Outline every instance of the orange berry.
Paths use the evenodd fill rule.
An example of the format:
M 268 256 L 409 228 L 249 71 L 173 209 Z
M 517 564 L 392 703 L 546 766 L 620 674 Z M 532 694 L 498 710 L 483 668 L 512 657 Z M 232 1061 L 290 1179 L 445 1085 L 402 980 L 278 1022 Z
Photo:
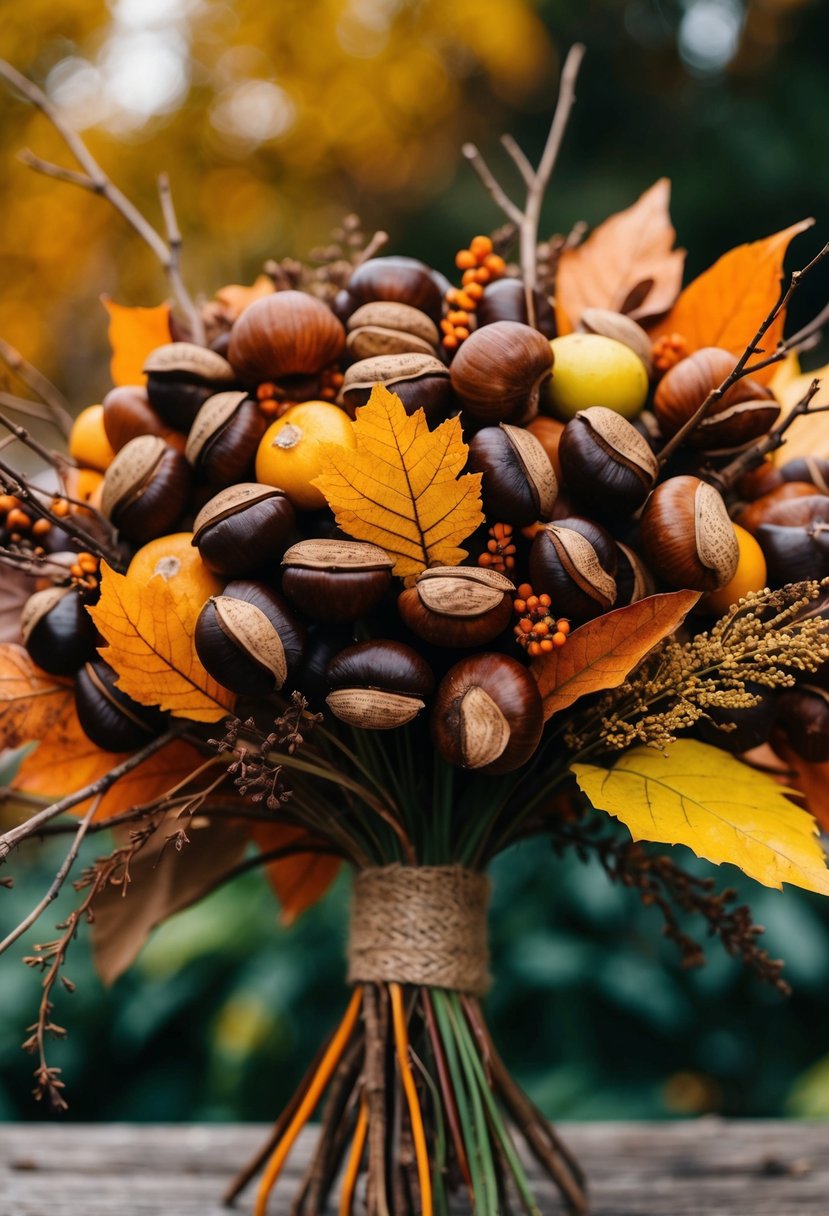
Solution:
M 3 494 L 0 497 L 0 513 L 6 514 L 11 510 L 19 506 L 19 502 L 17 498 L 11 495 Z
M 464 310 L 454 310 L 449 312 L 446 319 L 454 326 L 461 325 L 467 325 L 469 321 L 469 314 Z
M 505 260 L 499 255 L 491 253 L 484 260 L 484 267 L 495 277 L 500 277 L 505 273 L 506 267 Z
M 455 295 L 454 302 L 459 308 L 469 311 L 474 311 L 475 307 L 475 301 L 464 291 L 458 291 Z
M 545 621 L 539 621 L 534 625 L 533 631 L 536 636 L 543 637 L 549 633 L 549 627 Z
M 480 285 L 485 286 L 490 283 L 492 277 L 489 270 L 484 267 L 479 267 L 475 273 L 475 281 Z
M 477 260 L 481 261 L 492 253 L 493 245 L 491 237 L 483 235 L 477 235 L 470 241 L 469 251 Z
M 557 631 L 565 636 L 569 635 L 570 629 L 570 623 L 567 619 L 563 618 L 556 621 L 556 627 Z
M 444 336 L 443 340 L 443 345 L 446 349 L 453 350 L 457 348 L 459 344 L 459 340 L 452 332 Z
M 477 281 L 473 281 L 465 285 L 465 293 L 475 301 L 480 301 L 484 294 L 484 286 Z
M 538 607 L 538 597 L 533 594 L 527 598 L 527 608 L 531 611 Z
M 475 267 L 477 259 L 475 254 L 471 248 L 459 250 L 455 258 L 455 264 L 458 269 L 464 270 Z
M 19 508 L 15 507 L 8 512 L 6 519 L 6 526 L 11 529 L 25 531 L 29 529 L 32 522 L 30 518 L 24 511 Z
M 520 597 L 525 600 L 534 593 L 531 585 L 527 583 L 521 583 L 517 590 Z
M 51 509 L 52 513 L 60 517 L 66 517 L 70 512 L 70 504 L 64 499 L 54 499 L 51 505 Z
M 32 526 L 32 533 L 37 536 L 41 536 L 44 535 L 50 531 L 52 526 L 51 522 L 48 519 L 40 518 L 35 520 Z
M 455 329 L 455 334 L 459 341 L 463 341 L 467 339 L 470 333 L 469 329 L 465 327 L 460 326 Z
M 493 562 L 493 556 L 488 552 L 482 552 L 478 558 L 478 565 L 482 567 L 487 568 L 491 566 Z
M 562 646 L 566 643 L 567 639 L 565 634 L 559 631 L 554 634 L 553 635 L 551 640 L 553 645 L 558 648 Z
M 471 268 L 464 271 L 461 281 L 463 287 L 467 289 L 470 284 L 476 283 L 477 268 Z
M 548 638 L 544 638 L 539 644 L 539 648 L 542 653 L 550 653 L 554 648 L 554 643 L 552 639 Z
M 539 603 L 542 607 L 550 607 L 551 603 L 550 596 L 545 593 L 538 597 Z
M 518 598 L 514 600 L 514 608 L 515 612 L 519 615 L 523 615 L 526 611 L 526 603 L 524 599 Z
M 442 331 L 447 334 L 451 334 L 453 331 L 453 323 L 448 317 L 441 320 L 440 325 Z
M 520 630 L 524 633 L 530 633 L 532 630 L 532 622 L 525 618 L 522 618 L 519 622 L 519 626 Z

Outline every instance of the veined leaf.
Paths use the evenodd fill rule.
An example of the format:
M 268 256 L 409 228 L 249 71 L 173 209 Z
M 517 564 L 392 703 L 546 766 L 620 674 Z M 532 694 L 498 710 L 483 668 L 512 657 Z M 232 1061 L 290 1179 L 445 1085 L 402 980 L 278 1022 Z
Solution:
M 145 383 L 146 377 L 143 372 L 143 365 L 148 355 L 155 349 L 172 341 L 170 326 L 170 306 L 166 303 L 151 308 L 123 306 L 106 296 L 102 296 L 102 301 L 109 315 L 108 335 L 112 354 L 110 368 L 113 385 L 139 385 Z
M 731 863 L 762 884 L 779 889 L 784 882 L 829 895 L 829 873 L 814 818 L 787 798 L 783 789 L 770 775 L 751 768 L 729 753 L 696 741 L 685 739 L 676 741 L 666 753 L 640 746 L 622 753 L 611 768 L 575 763 L 572 768 L 579 785 L 593 805 L 626 823 L 634 839 L 684 845 L 714 864 Z
M 458 418 L 449 419 L 430 432 L 422 408 L 408 417 L 399 397 L 377 383 L 367 404 L 357 411 L 355 426 L 356 449 L 347 449 L 334 444 L 323 444 L 327 467 L 314 483 L 325 496 L 341 528 L 352 537 L 381 546 L 394 560 L 394 573 L 403 579 L 413 578 L 431 565 L 458 565 L 468 554 L 457 546 L 481 524 L 480 474 L 461 474 L 468 454 Z
M 680 591 L 649 596 L 630 605 L 607 613 L 576 629 L 569 637 L 565 646 L 533 660 L 530 666 L 542 694 L 545 721 L 586 694 L 617 687 L 657 643 L 674 632 L 700 597 L 698 592 Z
M 196 654 L 193 635 L 201 603 L 166 579 L 154 578 L 145 583 L 122 576 L 104 564 L 100 601 L 90 611 L 96 626 L 109 645 L 102 654 L 119 675 L 118 686 L 141 704 L 156 705 L 178 717 L 204 722 L 214 722 L 224 716 L 235 702 L 233 696 L 208 674 Z
M 38 740 L 49 734 L 60 735 L 64 718 L 74 708 L 74 694 L 71 681 L 50 675 L 36 667 L 24 647 L 11 643 L 0 644 L 0 748 L 15 748 L 32 741 Z

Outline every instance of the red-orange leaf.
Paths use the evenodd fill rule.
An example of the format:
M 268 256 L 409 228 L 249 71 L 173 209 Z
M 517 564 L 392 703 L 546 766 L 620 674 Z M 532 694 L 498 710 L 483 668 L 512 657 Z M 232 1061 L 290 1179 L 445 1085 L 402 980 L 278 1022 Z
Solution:
M 109 315 L 108 335 L 112 354 L 110 369 L 114 386 L 143 384 L 146 378 L 143 372 L 143 364 L 151 351 L 172 341 L 170 326 L 170 306 L 166 303 L 150 308 L 124 306 L 103 295 L 102 301 Z
M 793 787 L 801 793 L 807 809 L 820 825 L 823 831 L 829 833 L 829 763 L 810 763 L 802 759 L 788 746 L 776 738 L 774 748 L 787 770 L 782 778 L 787 786 Z
M 0 748 L 15 748 L 49 735 L 60 736 L 63 720 L 73 708 L 75 695 L 70 681 L 49 675 L 35 666 L 26 651 L 19 645 L 8 643 L 0 645 Z
M 681 288 L 685 252 L 674 248 L 676 234 L 669 216 L 670 181 L 663 177 L 640 196 L 632 206 L 610 217 L 595 229 L 584 243 L 563 253 L 558 266 L 556 287 L 559 334 L 567 333 L 577 325 L 585 308 L 593 307 L 625 311 L 638 320 L 659 317 L 672 306 Z
M 699 592 L 679 591 L 650 596 L 597 618 L 575 630 L 562 648 L 534 660 L 531 665 L 543 699 L 545 720 L 571 705 L 582 696 L 618 686 L 656 644 L 673 633 L 699 598 Z
M 652 337 L 674 333 L 681 334 L 691 352 L 709 346 L 723 347 L 737 357 L 742 354 L 779 297 L 785 255 L 789 244 L 794 237 L 812 225 L 813 221 L 807 219 L 764 239 L 738 246 L 722 256 L 717 262 L 686 287 L 669 313 L 651 332 Z M 782 336 L 785 316 L 782 312 L 766 333 L 762 345 L 765 351 L 772 351 Z M 775 371 L 773 366 L 756 374 L 756 378 L 766 384 Z
M 283 924 L 290 925 L 301 913 L 314 904 L 325 894 L 337 874 L 340 864 L 339 859 L 328 854 L 314 852 L 297 854 L 267 863 L 266 873 L 281 904 L 281 917 Z M 279 823 L 252 822 L 251 835 L 263 853 L 290 846 L 293 841 L 308 834 L 303 829 Z

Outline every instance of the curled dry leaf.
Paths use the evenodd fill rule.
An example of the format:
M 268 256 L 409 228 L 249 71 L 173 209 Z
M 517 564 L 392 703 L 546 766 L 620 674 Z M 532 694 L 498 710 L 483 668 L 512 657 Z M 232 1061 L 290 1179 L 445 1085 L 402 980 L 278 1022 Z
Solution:
M 266 863 L 266 873 L 280 903 L 282 924 L 288 926 L 304 911 L 315 904 L 326 893 L 339 870 L 340 862 L 338 858 L 322 852 L 303 852 Z M 307 837 L 308 833 L 300 828 L 284 824 L 253 821 L 250 826 L 250 834 L 262 853 L 289 847 L 294 840 Z
M 585 308 L 603 308 L 626 313 L 640 322 L 659 317 L 670 309 L 681 289 L 685 252 L 674 248 L 676 234 L 669 216 L 670 181 L 663 177 L 640 196 L 632 206 L 610 217 L 595 229 L 584 243 L 562 253 L 557 270 L 556 303 L 559 334 L 564 334 L 576 327 Z
M 171 581 L 156 577 L 145 583 L 122 576 L 104 564 L 100 600 L 90 613 L 98 629 L 109 645 L 101 654 L 118 673 L 118 686 L 140 704 L 159 706 L 174 716 L 202 722 L 214 722 L 225 716 L 234 703 L 233 696 L 208 674 L 197 656 L 193 638 L 196 620 L 202 604 L 189 591 L 175 588 Z
M 567 645 L 533 660 L 531 667 L 542 695 L 545 721 L 586 694 L 617 687 L 657 643 L 674 633 L 700 597 L 696 591 L 679 591 L 654 595 L 596 618 L 575 630 L 568 638 Z
M 167 302 L 151 308 L 126 306 L 119 304 L 107 296 L 102 296 L 102 302 L 109 315 L 108 337 L 112 354 L 110 368 L 113 385 L 139 385 L 145 383 L 146 377 L 143 371 L 144 362 L 151 351 L 172 341 L 170 325 L 170 307 Z
M 572 765 L 578 784 L 594 806 L 620 819 L 630 829 L 633 839 L 688 846 L 698 856 L 715 864 L 732 863 L 763 885 L 779 889 L 785 883 L 829 895 L 829 872 L 814 818 L 793 803 L 773 777 L 748 766 L 729 753 L 694 740 L 682 739 L 674 743 L 666 754 L 652 748 L 638 747 L 622 753 L 611 768 L 582 764 Z
M 261 273 L 251 285 L 229 284 L 219 289 L 206 307 L 210 311 L 215 310 L 227 324 L 231 324 L 255 301 L 275 292 L 273 280 L 267 275 Z
M 741 245 L 729 251 L 685 288 L 669 313 L 650 333 L 653 338 L 674 333 L 681 334 L 690 352 L 715 345 L 732 352 L 736 359 L 742 355 L 764 319 L 774 306 L 780 294 L 785 254 L 792 239 L 812 225 L 813 221 L 808 218 L 764 239 Z M 768 329 L 763 340 L 763 351 L 771 353 L 782 337 L 785 318 L 784 309 Z M 772 366 L 754 374 L 754 379 L 767 384 L 775 373 Z
M 430 432 L 422 408 L 408 416 L 399 397 L 377 383 L 367 404 L 357 410 L 355 450 L 325 443 L 326 470 L 313 483 L 323 492 L 340 526 L 349 536 L 381 546 L 394 560 L 393 574 L 410 581 L 429 566 L 459 564 L 468 554 L 457 546 L 483 522 L 480 493 L 481 474 L 461 474 L 468 455 L 458 418 L 451 418 Z

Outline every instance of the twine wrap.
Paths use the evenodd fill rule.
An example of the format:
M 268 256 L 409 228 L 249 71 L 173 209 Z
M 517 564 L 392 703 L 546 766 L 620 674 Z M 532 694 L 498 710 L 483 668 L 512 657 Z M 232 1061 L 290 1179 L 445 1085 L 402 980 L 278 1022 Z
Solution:
M 489 987 L 487 917 L 490 885 L 486 875 L 457 866 L 403 866 L 398 864 L 360 871 L 355 880 L 351 913 L 348 982 L 391 982 L 449 989 L 476 995 L 483 995 Z

